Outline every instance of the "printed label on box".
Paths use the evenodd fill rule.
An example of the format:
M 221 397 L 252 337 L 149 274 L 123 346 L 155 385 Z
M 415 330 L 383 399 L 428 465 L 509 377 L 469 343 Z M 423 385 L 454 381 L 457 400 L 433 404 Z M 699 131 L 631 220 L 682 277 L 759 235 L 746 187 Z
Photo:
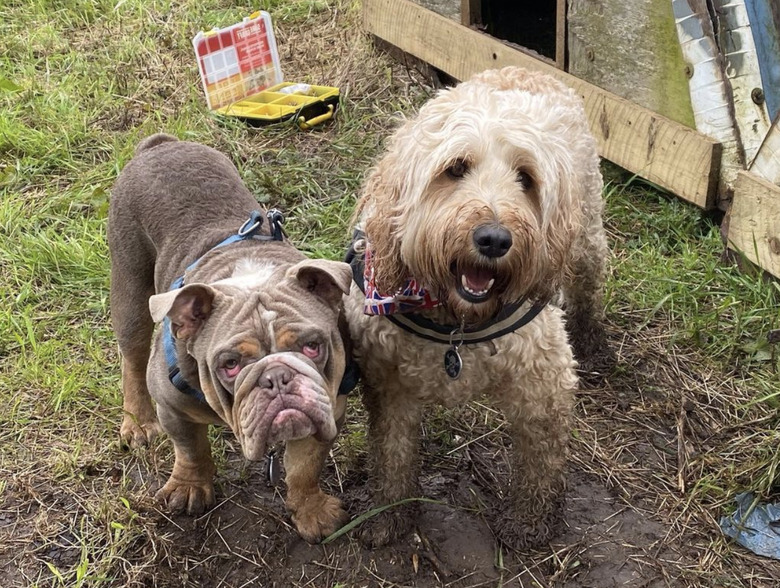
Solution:
M 263 10 L 232 26 L 207 32 L 199 32 L 192 41 L 198 61 L 201 77 L 209 108 L 213 110 L 241 100 L 270 86 L 281 83 L 282 77 L 274 35 L 269 14 Z

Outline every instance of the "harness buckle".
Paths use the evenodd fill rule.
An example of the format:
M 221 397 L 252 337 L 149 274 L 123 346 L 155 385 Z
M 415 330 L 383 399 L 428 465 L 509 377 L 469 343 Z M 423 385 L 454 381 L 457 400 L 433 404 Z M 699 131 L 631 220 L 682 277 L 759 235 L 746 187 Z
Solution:
M 262 225 L 263 219 L 261 215 L 256 211 L 254 211 L 237 232 L 237 235 L 241 237 L 245 237 L 252 234 L 258 230 Z

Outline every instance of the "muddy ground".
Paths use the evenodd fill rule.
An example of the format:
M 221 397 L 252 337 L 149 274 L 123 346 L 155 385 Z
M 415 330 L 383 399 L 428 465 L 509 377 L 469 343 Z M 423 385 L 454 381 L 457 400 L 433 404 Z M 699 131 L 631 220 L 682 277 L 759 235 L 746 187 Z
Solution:
M 717 374 L 700 375 L 688 365 L 685 355 L 664 353 L 663 335 L 635 338 L 626 331 L 613 329 L 610 342 L 617 353 L 617 365 L 606 373 L 584 373 L 578 400 L 564 517 L 565 527 L 546 549 L 521 554 L 498 544 L 491 532 L 490 508 L 504 474 L 508 437 L 503 434 L 501 419 L 489 406 L 478 403 L 450 412 L 439 411 L 425 421 L 421 483 L 424 496 L 437 502 L 420 504 L 414 532 L 392 547 L 364 550 L 351 532 L 328 545 L 308 545 L 293 532 L 279 489 L 267 485 L 262 465 L 245 462 L 228 431 L 216 432 L 214 441 L 221 466 L 217 478 L 218 506 L 202 517 L 170 516 L 159 510 L 151 497 L 169 473 L 172 457 L 168 441 L 146 451 L 123 453 L 117 448 L 115 465 L 107 471 L 83 470 L 84 483 L 117 494 L 124 479 L 134 515 L 143 521 L 144 530 L 124 557 L 125 578 L 108 579 L 108 585 L 241 587 L 430 586 L 499 586 L 587 588 L 697 586 L 776 586 L 780 579 L 780 566 L 724 542 L 714 521 L 723 505 L 692 503 L 679 486 L 694 483 L 696 466 L 679 467 L 681 431 L 688 465 L 728 445 L 728 432 L 713 418 L 719 407 L 713 404 L 715 386 L 724 386 Z M 358 397 L 351 399 L 351 418 L 324 476 L 328 490 L 342 497 L 354 516 L 369 509 L 366 455 L 361 446 L 365 424 Z M 0 586 L 19 586 L 16 568 L 32 568 L 44 558 L 63 570 L 78 563 L 80 548 L 71 531 L 64 531 L 57 547 L 45 546 L 46 552 L 28 548 L 35 535 L 36 509 L 12 520 L 0 516 L 0 533 L 11 540 L 0 553 L 11 559 L 0 571 Z M 56 495 L 55 487 L 42 488 L 38 504 L 78 513 L 78 496 Z M 22 494 L 37 490 L 16 488 L 20 501 L 30 503 Z

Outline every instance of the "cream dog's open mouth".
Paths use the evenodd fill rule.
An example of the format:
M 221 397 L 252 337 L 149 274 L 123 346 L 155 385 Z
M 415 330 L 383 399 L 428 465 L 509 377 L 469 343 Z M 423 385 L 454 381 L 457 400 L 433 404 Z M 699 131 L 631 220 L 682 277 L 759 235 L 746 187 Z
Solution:
M 459 295 L 465 300 L 472 303 L 478 303 L 486 301 L 492 294 L 492 290 L 496 282 L 496 272 L 492 269 L 478 266 L 460 267 L 453 263 L 452 268 L 457 280 L 456 289 Z

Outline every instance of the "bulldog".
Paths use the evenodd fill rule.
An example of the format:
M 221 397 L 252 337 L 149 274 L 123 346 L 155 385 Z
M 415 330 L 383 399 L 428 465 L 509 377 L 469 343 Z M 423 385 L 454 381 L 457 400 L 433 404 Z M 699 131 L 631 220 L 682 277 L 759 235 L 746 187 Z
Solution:
M 235 167 L 225 156 L 208 147 L 160 134 L 145 139 L 119 176 L 111 194 L 107 237 L 111 256 L 111 316 L 122 358 L 123 420 L 119 434 L 126 447 L 145 446 L 163 430 L 173 440 L 175 457 L 172 475 L 156 495 L 171 511 L 198 515 L 215 504 L 213 479 L 215 468 L 207 435 L 209 424 L 225 424 L 232 429 L 247 460 L 262 460 L 272 447 L 285 442 L 286 505 L 301 537 L 313 543 L 339 528 L 348 518 L 338 499 L 323 492 L 319 485 L 320 472 L 345 415 L 346 397 L 338 393 L 345 372 L 348 336 L 342 312 L 342 295 L 349 292 L 352 271 L 346 263 L 308 259 L 285 239 L 277 215 L 259 210 L 256 200 L 243 184 Z M 161 325 L 153 339 L 155 322 Z

